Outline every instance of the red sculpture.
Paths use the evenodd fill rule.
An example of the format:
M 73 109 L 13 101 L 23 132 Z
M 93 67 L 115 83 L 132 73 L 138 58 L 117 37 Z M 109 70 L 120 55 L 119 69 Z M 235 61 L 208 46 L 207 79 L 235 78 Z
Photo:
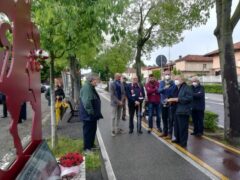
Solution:
M 40 47 L 40 38 L 39 33 L 35 25 L 31 21 L 31 4 L 29 0 L 0 0 L 0 13 L 4 13 L 9 18 L 10 22 L 0 22 L 0 87 L 0 91 L 7 96 L 7 104 L 8 110 L 11 115 L 10 133 L 13 136 L 14 146 L 16 148 L 17 158 L 10 168 L 6 171 L 0 170 L 0 179 L 14 179 L 37 147 L 41 143 L 42 139 L 41 110 L 40 73 L 40 65 L 38 61 L 37 62 L 39 53 L 37 53 Z M 31 141 L 27 148 L 24 150 L 18 132 L 18 122 L 21 106 L 25 102 L 30 102 L 33 110 L 33 114 L 31 135 Z M 9 42 L 6 35 L 7 31 L 11 32 L 13 36 L 13 42 Z

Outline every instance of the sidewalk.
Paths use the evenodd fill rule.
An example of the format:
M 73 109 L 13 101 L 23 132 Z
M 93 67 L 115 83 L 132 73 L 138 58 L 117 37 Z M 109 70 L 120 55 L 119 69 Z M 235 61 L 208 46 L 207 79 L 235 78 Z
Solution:
M 99 90 L 102 100 L 102 110 L 105 119 L 100 121 L 99 125 L 101 134 L 112 164 L 116 177 L 121 180 L 134 179 L 138 180 L 141 179 L 209 179 L 240 179 L 240 151 L 238 150 L 219 143 L 206 137 L 198 138 L 189 135 L 188 148 L 184 149 L 177 145 L 173 144 L 169 141 L 158 137 L 156 131 L 150 136 L 145 130 L 143 135 L 138 136 L 135 131 L 133 135 L 129 135 L 128 133 L 114 137 L 111 137 L 111 114 L 109 114 L 110 107 L 109 102 L 109 94 L 101 90 Z M 128 121 L 122 123 L 122 128 L 128 132 Z M 146 127 L 146 122 L 142 125 Z

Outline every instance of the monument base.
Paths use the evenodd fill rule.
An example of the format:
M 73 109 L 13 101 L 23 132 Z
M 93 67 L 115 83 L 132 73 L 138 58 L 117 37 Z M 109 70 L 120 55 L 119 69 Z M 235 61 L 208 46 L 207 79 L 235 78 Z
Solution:
M 16 180 L 33 180 L 31 179 L 38 180 L 46 179 L 53 180 L 57 180 L 61 179 L 60 174 L 61 174 L 60 169 L 56 160 L 54 156 L 48 146 L 46 142 L 47 141 L 42 141 L 42 142 L 38 147 L 26 164 L 20 173 L 17 177 Z

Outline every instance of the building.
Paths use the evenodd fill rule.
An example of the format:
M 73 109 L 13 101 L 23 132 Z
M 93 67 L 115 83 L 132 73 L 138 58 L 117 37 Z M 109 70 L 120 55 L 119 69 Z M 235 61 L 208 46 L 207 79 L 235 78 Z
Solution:
M 213 59 L 213 63 L 211 71 L 212 76 L 213 75 L 220 75 L 221 71 L 220 70 L 220 61 L 219 52 L 220 51 L 217 50 L 213 51 L 203 56 L 207 57 L 211 57 Z M 240 42 L 236 43 L 234 45 L 235 58 L 237 71 L 237 75 L 240 75 Z
M 181 71 L 185 77 L 190 77 L 196 75 L 205 75 L 210 73 L 212 69 L 213 61 L 212 57 L 207 57 L 199 55 L 188 55 L 184 57 L 179 56 L 181 57 L 175 61 L 175 66 L 177 70 Z

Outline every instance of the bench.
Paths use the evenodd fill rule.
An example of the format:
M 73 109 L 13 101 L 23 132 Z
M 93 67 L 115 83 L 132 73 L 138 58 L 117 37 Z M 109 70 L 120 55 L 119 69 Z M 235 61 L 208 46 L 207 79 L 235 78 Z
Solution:
M 70 100 L 65 101 L 68 103 L 70 110 L 70 116 L 67 121 L 68 122 L 70 122 L 73 117 L 78 117 L 79 116 L 79 112 L 77 108 L 76 110 L 76 107 L 72 101 Z

